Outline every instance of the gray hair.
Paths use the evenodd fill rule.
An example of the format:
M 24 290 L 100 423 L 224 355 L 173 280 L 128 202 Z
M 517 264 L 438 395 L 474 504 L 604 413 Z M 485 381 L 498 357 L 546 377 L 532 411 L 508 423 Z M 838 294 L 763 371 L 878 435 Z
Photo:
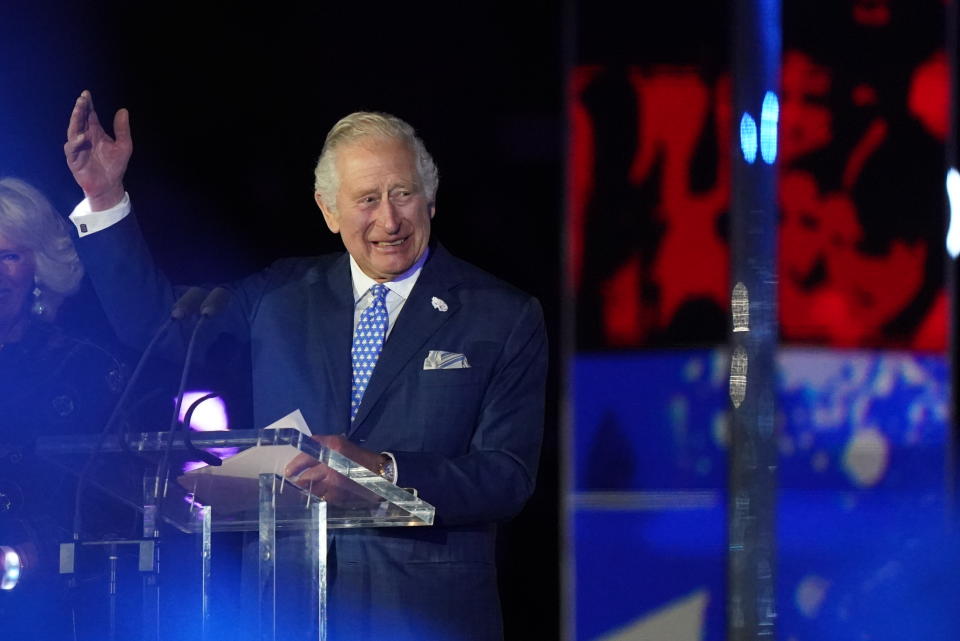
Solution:
M 435 197 L 439 180 L 438 171 L 433 159 L 423 143 L 410 125 L 398 117 L 385 113 L 360 111 L 347 115 L 336 123 L 327 134 L 324 146 L 315 169 L 315 190 L 325 205 L 335 212 L 336 208 L 336 197 L 339 186 L 339 178 L 336 167 L 336 153 L 339 148 L 364 138 L 383 138 L 400 140 L 406 143 L 413 151 L 422 189 L 428 200 L 432 203 Z
M 64 219 L 56 212 L 51 204 L 39 191 L 22 180 L 8 177 L 0 180 L 0 233 L 14 243 L 32 251 L 35 263 L 35 276 L 37 287 L 40 291 L 34 302 L 34 310 L 41 310 L 41 316 L 52 318 L 65 298 L 77 290 L 84 272 Z

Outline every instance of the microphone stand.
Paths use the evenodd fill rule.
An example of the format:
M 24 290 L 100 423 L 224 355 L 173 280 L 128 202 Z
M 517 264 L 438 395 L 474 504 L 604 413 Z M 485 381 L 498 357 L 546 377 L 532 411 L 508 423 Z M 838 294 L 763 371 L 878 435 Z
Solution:
M 160 339 L 174 323 L 196 313 L 207 291 L 197 286 L 189 289 L 177 300 L 169 315 L 153 335 L 143 352 L 122 393 L 104 426 L 94 447 L 79 474 L 74 500 L 73 527 L 73 542 L 61 545 L 60 558 L 60 574 L 69 574 L 68 585 L 72 590 L 77 588 L 76 571 L 76 547 L 81 544 L 82 514 L 82 498 L 95 462 L 101 454 L 107 439 L 123 415 L 122 410 L 137 382 L 149 357 Z M 109 545 L 110 582 L 108 592 L 108 630 L 110 639 L 116 638 L 116 607 L 117 603 L 116 566 L 118 558 L 117 545 L 126 542 L 116 541 Z M 146 526 L 151 516 L 145 513 L 144 518 L 144 537 L 156 538 L 155 526 L 148 535 Z M 144 550 L 144 543 L 139 541 L 142 557 Z M 153 550 L 155 556 L 155 544 Z
M 121 411 L 134 388 L 150 355 L 158 342 L 172 324 L 195 313 L 206 290 L 198 287 L 192 287 L 180 297 L 173 307 L 169 316 L 157 330 L 144 350 L 123 391 L 102 430 L 92 453 L 85 463 L 78 477 L 77 488 L 75 496 L 73 520 L 73 539 L 79 540 L 82 520 L 81 511 L 82 496 L 92 467 L 102 450 L 108 436 L 113 430 L 122 415 Z
M 157 474 L 154 487 L 154 498 L 158 499 L 166 497 L 170 474 L 170 459 L 172 452 L 175 432 L 180 423 L 179 418 L 189 373 L 192 365 L 194 348 L 199 331 L 204 322 L 222 311 L 229 299 L 229 291 L 222 287 L 217 287 L 206 297 L 200 307 L 200 316 L 194 328 L 189 340 L 174 409 L 169 426 L 165 448 L 157 467 Z

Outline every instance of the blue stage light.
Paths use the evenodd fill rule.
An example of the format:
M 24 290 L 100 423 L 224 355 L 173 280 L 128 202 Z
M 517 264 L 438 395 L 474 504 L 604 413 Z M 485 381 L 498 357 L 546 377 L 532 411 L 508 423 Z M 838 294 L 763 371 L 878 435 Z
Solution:
M 757 153 L 757 129 L 755 121 L 750 114 L 745 112 L 741 118 L 740 127 L 740 141 L 741 147 L 745 161 L 749 164 L 754 164 Z
M 761 156 L 767 164 L 772 164 L 776 161 L 778 138 L 779 100 L 774 92 L 767 91 L 763 101 L 760 119 L 760 132 L 759 136 Z
M 21 576 L 22 568 L 22 563 L 20 555 L 12 548 L 4 546 L 0 546 L 0 590 L 12 590 L 18 583 Z

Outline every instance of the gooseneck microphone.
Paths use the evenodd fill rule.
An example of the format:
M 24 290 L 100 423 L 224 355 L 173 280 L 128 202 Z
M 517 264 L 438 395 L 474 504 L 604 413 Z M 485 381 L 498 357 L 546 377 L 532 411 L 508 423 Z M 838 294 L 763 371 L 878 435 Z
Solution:
M 114 429 L 121 415 L 121 411 L 140 376 L 146 362 L 159 340 L 172 324 L 199 312 L 208 295 L 207 290 L 200 287 L 191 287 L 175 302 L 168 317 L 155 332 L 144 350 L 102 430 L 95 446 L 78 476 L 74 507 L 73 524 L 73 540 L 79 540 L 82 521 L 81 506 L 82 496 L 94 463 L 101 452 L 108 436 Z
M 208 295 L 207 290 L 201 287 L 191 287 L 178 299 L 172 308 L 170 316 L 170 320 L 177 321 L 193 315 L 199 311 L 202 312 L 203 305 Z
M 224 287 L 220 286 L 213 289 L 205 298 L 200 306 L 200 314 L 202 318 L 211 318 L 221 313 L 228 303 L 231 295 L 229 290 Z

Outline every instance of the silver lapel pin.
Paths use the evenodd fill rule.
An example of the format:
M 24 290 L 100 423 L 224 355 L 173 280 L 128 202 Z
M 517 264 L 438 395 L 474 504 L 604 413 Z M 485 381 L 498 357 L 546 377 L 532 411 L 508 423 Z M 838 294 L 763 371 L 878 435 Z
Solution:
M 434 308 L 441 312 L 445 312 L 448 311 L 448 306 L 446 302 L 441 299 L 437 297 L 432 297 L 431 303 Z

